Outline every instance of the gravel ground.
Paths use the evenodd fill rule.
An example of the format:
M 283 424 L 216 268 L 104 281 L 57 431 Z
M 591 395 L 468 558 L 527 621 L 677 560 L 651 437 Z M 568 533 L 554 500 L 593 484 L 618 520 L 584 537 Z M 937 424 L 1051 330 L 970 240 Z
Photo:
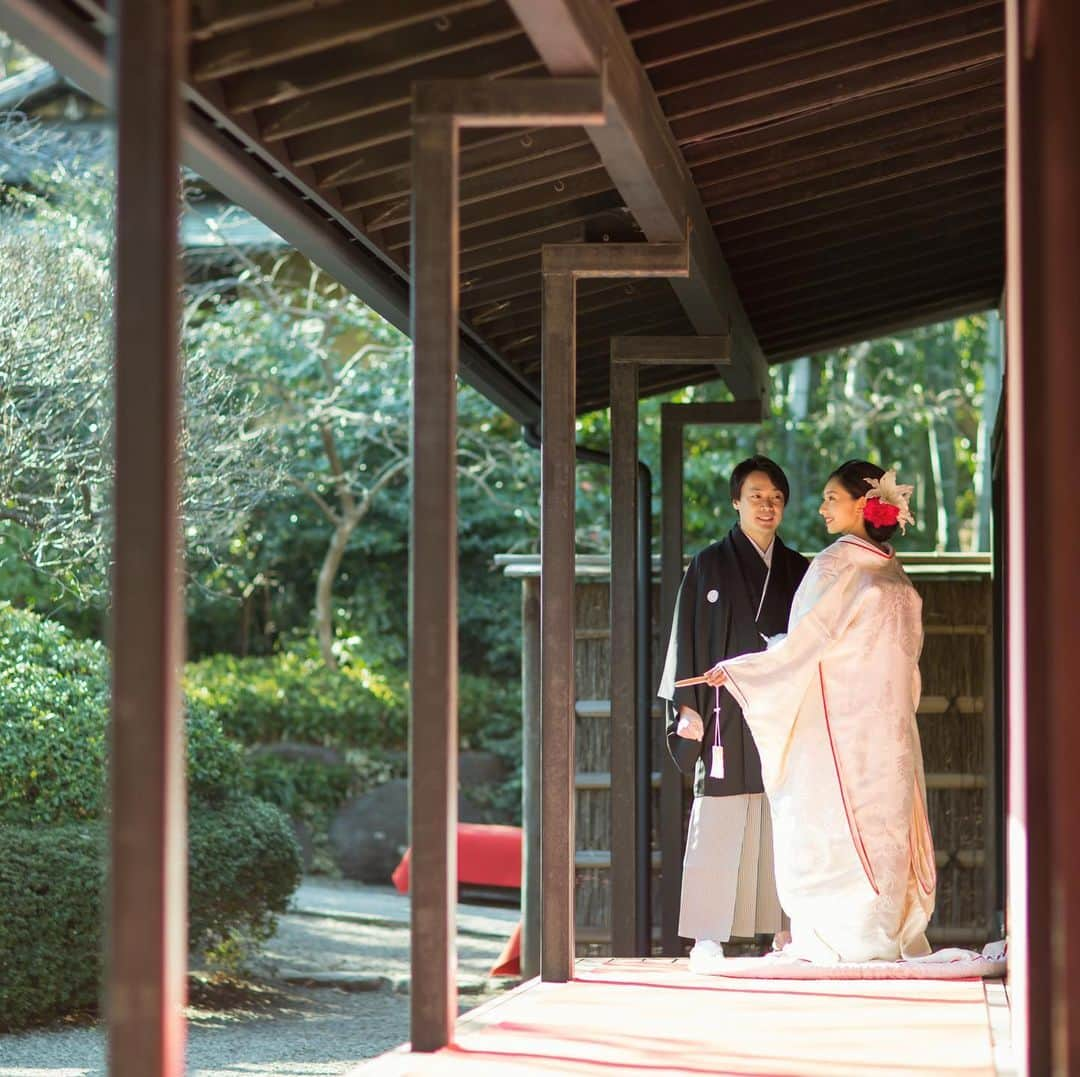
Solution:
M 244 979 L 212 981 L 193 977 L 189 1012 L 187 1074 L 191 1077 L 328 1077 L 343 1074 L 360 1062 L 400 1044 L 408 1038 L 408 930 L 404 925 L 374 924 L 332 917 L 292 914 L 282 918 L 279 929 Z M 95 1024 L 0 1036 L 0 1077 L 97 1077 L 104 1074 L 104 1030 Z M 501 951 L 505 938 L 460 935 L 458 942 L 461 1011 L 475 1007 L 514 982 L 486 980 L 487 971 Z M 335 976 L 350 988 L 304 986 L 303 979 Z

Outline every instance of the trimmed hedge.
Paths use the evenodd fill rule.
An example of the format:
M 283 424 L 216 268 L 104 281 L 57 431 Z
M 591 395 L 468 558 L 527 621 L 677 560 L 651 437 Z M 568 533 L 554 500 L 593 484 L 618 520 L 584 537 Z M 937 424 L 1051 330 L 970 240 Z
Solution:
M 96 1005 L 101 974 L 105 885 L 105 826 L 100 820 L 47 827 L 0 826 L 0 1031 L 10 1031 Z M 189 941 L 193 950 L 201 950 L 238 936 L 263 939 L 273 932 L 275 914 L 282 912 L 300 877 L 300 855 L 287 819 L 272 805 L 247 797 L 230 800 L 217 809 L 196 808 L 189 818 Z
M 364 665 L 355 662 L 338 670 L 328 669 L 318 657 L 286 652 L 269 657 L 239 658 L 228 655 L 217 655 L 189 664 L 184 677 L 188 698 L 215 714 L 227 734 L 248 745 L 285 739 L 314 744 L 359 746 L 372 745 L 396 749 L 404 748 L 407 735 L 407 703 L 402 688 L 396 688 Z
M 75 639 L 65 627 L 0 602 L 0 821 L 31 825 L 93 819 L 103 814 L 106 783 L 106 738 L 109 697 L 109 654 L 100 643 Z M 198 703 L 189 703 L 187 717 L 188 794 L 194 803 L 217 804 L 249 782 L 241 748 L 227 739 L 213 713 Z
M 74 639 L 64 627 L 0 602 L 0 1029 L 46 1020 L 94 1003 L 100 977 L 104 882 L 104 824 L 109 676 L 108 654 L 101 644 Z M 186 721 L 189 806 L 189 882 L 190 942 L 193 950 L 226 949 L 239 940 L 265 939 L 300 879 L 301 857 L 289 820 L 275 806 L 247 795 L 252 781 L 241 746 L 229 740 L 209 707 L 189 701 Z

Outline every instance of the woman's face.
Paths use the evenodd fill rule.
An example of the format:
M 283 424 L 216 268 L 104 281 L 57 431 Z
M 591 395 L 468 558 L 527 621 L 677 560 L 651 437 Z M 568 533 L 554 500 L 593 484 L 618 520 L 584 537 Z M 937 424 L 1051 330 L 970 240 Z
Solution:
M 825 522 L 828 534 L 846 534 L 858 528 L 862 521 L 862 510 L 865 504 L 865 497 L 855 499 L 836 478 L 829 480 L 824 489 L 823 498 L 819 511 Z

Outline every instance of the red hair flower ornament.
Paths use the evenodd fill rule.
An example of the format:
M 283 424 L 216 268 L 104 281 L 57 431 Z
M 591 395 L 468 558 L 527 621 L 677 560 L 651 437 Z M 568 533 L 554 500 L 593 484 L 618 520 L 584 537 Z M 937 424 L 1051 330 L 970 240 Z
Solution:
M 896 470 L 889 469 L 878 479 L 866 479 L 870 488 L 867 493 L 863 516 L 865 521 L 871 525 L 884 527 L 898 524 L 903 534 L 907 523 L 914 525 L 915 521 L 910 511 L 908 503 L 914 486 L 896 483 Z

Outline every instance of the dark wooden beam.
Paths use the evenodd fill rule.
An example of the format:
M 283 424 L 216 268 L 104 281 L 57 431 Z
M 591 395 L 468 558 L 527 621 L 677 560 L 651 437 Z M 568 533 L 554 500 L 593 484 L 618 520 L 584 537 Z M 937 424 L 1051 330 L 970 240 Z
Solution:
M 523 166 L 530 162 L 542 163 L 550 156 L 591 144 L 582 132 L 569 129 L 554 128 L 528 131 L 507 136 L 495 136 L 469 146 L 462 139 L 462 184 L 473 182 L 490 173 Z M 400 162 L 367 177 L 358 176 L 341 186 L 342 200 L 348 204 L 364 205 L 407 194 L 411 183 L 411 175 L 406 164 Z
M 981 177 L 1001 175 L 1003 150 L 997 149 L 942 165 L 935 165 L 898 177 L 888 177 L 870 186 L 819 198 L 813 201 L 774 208 L 760 220 L 754 217 L 725 221 L 718 226 L 721 236 L 737 237 L 766 227 L 771 230 L 784 229 L 818 218 L 847 212 L 877 203 L 918 196 L 922 192 L 961 180 L 978 182 Z
M 195 81 L 218 79 L 243 71 L 271 65 L 348 43 L 359 43 L 381 34 L 443 16 L 448 16 L 487 4 L 490 0 L 459 0 L 441 3 L 436 0 L 395 0 L 391 3 L 368 4 L 361 7 L 351 3 L 316 8 L 260 25 L 246 26 L 216 35 L 196 45 L 191 52 L 191 70 Z
M 923 267 L 922 272 L 893 280 L 888 272 L 874 274 L 868 271 L 857 287 L 832 290 L 827 287 L 804 294 L 797 303 L 780 300 L 762 316 L 767 318 L 771 333 L 780 333 L 799 326 L 820 327 L 848 320 L 855 314 L 872 314 L 878 311 L 892 312 L 903 301 L 947 296 L 950 292 L 974 290 L 982 285 L 1003 279 L 1003 265 L 1001 259 L 971 267 L 962 276 L 954 265 Z
M 292 138 L 301 134 L 347 123 L 408 102 L 411 84 L 415 81 L 466 78 L 471 71 L 484 70 L 491 78 L 536 76 L 544 74 L 527 39 L 511 24 L 512 29 L 501 34 L 508 39 L 496 45 L 497 66 L 491 67 L 493 45 L 480 43 L 472 50 L 459 49 L 448 54 L 410 63 L 408 50 L 396 54 L 398 66 L 388 73 L 377 76 L 357 61 L 353 67 L 353 79 L 347 84 L 309 93 L 278 104 L 260 108 L 255 111 L 256 120 L 268 138 Z M 323 59 L 320 53 L 310 63 Z M 506 22 L 504 12 L 499 22 Z
M 857 227 L 830 234 L 817 244 L 793 249 L 766 248 L 759 253 L 751 249 L 733 260 L 740 278 L 748 286 L 768 280 L 783 282 L 797 277 L 805 281 L 807 273 L 818 273 L 837 268 L 837 263 L 846 264 L 874 258 L 877 245 L 893 250 L 931 243 L 938 237 L 946 238 L 976 228 L 989 228 L 1003 222 L 1004 208 L 996 192 L 988 192 L 980 197 L 951 206 L 946 212 L 926 215 L 921 206 L 915 208 L 910 216 L 890 217 L 864 231 Z
M 939 265 L 947 260 L 961 268 L 985 258 L 1000 260 L 1003 252 L 1004 220 L 1000 213 L 973 221 L 967 228 L 957 229 L 946 236 L 926 233 L 897 247 L 883 245 L 877 249 L 864 247 L 856 257 L 844 257 L 841 253 L 830 259 L 822 259 L 820 268 L 801 268 L 787 273 L 744 280 L 744 288 L 749 308 L 757 310 L 773 305 L 779 300 L 796 303 L 803 297 L 808 283 L 814 287 L 827 286 L 838 290 L 866 279 L 867 272 L 887 271 L 892 279 L 897 279 L 894 274 L 925 267 L 928 259 Z
M 475 246 L 478 241 L 497 242 L 529 232 L 582 219 L 588 214 L 577 207 L 590 204 L 609 206 L 618 204 L 618 196 L 613 191 L 610 178 L 602 167 L 580 175 L 567 177 L 559 191 L 552 182 L 519 191 L 498 201 L 498 210 L 491 210 L 485 205 L 474 205 L 462 212 L 462 245 Z M 388 249 L 392 251 L 404 249 L 408 244 L 409 229 L 407 225 L 390 225 L 380 231 Z M 586 201 L 599 198 L 604 200 L 598 203 Z
M 612 363 L 631 362 L 652 366 L 677 365 L 728 365 L 732 360 L 732 342 L 729 334 L 711 337 L 691 336 L 680 337 L 668 336 L 661 337 L 644 335 L 613 337 L 611 343 L 611 359 Z
M 770 362 L 784 361 L 812 354 L 820 354 L 841 347 L 922 326 L 951 321 L 959 317 L 994 308 L 998 298 L 992 287 L 984 287 L 963 295 L 955 294 L 944 299 L 937 295 L 925 303 L 911 306 L 890 316 L 878 314 L 863 321 L 827 330 L 816 336 L 805 331 L 771 343 L 769 351 Z
M 969 101 L 957 99 L 956 116 L 940 105 L 927 106 L 921 122 L 907 127 L 908 116 L 892 117 L 889 125 L 855 125 L 840 132 L 831 132 L 835 146 L 827 150 L 820 136 L 813 150 L 792 144 L 789 160 L 771 147 L 768 155 L 758 155 L 744 160 L 736 159 L 723 167 L 708 166 L 695 176 L 706 205 L 733 200 L 740 197 L 804 185 L 810 181 L 842 174 L 852 169 L 883 168 L 887 162 L 897 162 L 897 172 L 912 153 L 939 159 L 940 151 L 969 138 L 1003 132 L 1004 119 L 999 88 L 993 87 L 984 95 L 983 108 L 972 113 Z
M 634 42 L 636 52 L 646 70 L 657 65 L 680 64 L 690 69 L 689 61 L 716 48 L 717 41 L 729 46 L 751 42 L 762 45 L 761 39 L 779 38 L 804 40 L 809 29 L 823 23 L 826 34 L 837 36 L 843 33 L 843 19 L 866 8 L 877 9 L 884 7 L 882 0 L 802 0 L 799 4 L 786 6 L 773 4 L 730 5 L 728 10 L 723 10 L 723 5 L 715 5 L 707 17 L 679 20 L 674 24 L 630 32 L 630 26 L 639 25 L 633 18 L 634 6 L 628 9 L 623 21 Z M 649 5 L 637 5 L 643 17 Z
M 812 169 L 806 182 L 763 189 L 760 193 L 747 193 L 709 205 L 710 220 L 719 225 L 794 206 L 804 206 L 851 192 L 867 191 L 911 177 L 917 182 L 923 174 L 953 165 L 991 156 L 1001 161 L 1004 151 L 1003 129 L 996 117 L 990 117 L 985 131 L 936 147 L 935 152 L 917 150 L 863 165 L 850 161 L 843 170 L 814 176 Z M 753 184 L 732 184 L 736 192 L 753 191 Z
M 190 39 L 199 41 L 227 32 L 251 28 L 259 24 L 288 16 L 308 13 L 315 7 L 326 7 L 345 0 L 249 0 L 192 0 Z
M 566 193 L 571 180 L 585 178 L 591 173 L 602 169 L 592 145 L 587 142 L 559 153 L 515 164 L 511 162 L 506 168 L 488 171 L 471 179 L 463 179 L 461 186 L 461 206 L 476 207 L 477 214 L 488 210 L 488 220 L 500 210 L 508 196 L 526 191 Z M 346 209 L 360 211 L 373 228 L 378 221 L 380 226 L 395 224 L 408 219 L 408 198 L 395 195 L 391 199 L 355 205 L 346 203 Z M 608 182 L 602 189 L 611 188 Z
M 489 5 L 463 11 L 452 19 L 432 19 L 375 36 L 359 42 L 332 47 L 317 54 L 275 64 L 271 70 L 260 69 L 224 79 L 223 90 L 230 107 L 238 111 L 246 111 L 309 97 L 323 90 L 348 84 L 372 85 L 370 81 L 391 73 L 416 70 L 430 61 L 460 53 L 499 47 L 502 61 L 511 38 L 521 37 L 521 30 L 503 7 Z
M 793 133 L 784 141 L 740 150 L 737 144 L 728 146 L 728 151 L 715 159 L 691 167 L 698 186 L 721 182 L 735 182 L 753 176 L 768 182 L 773 174 L 783 175 L 784 170 L 795 170 L 808 164 L 820 169 L 822 160 L 861 148 L 870 149 L 875 153 L 904 151 L 910 139 L 931 138 L 947 126 L 961 127 L 964 122 L 995 114 L 1000 118 L 1003 114 L 1003 86 L 996 81 L 987 85 L 940 100 L 849 121 L 800 136 Z
M 962 177 L 926 187 L 913 195 L 906 192 L 890 198 L 875 199 L 859 205 L 842 207 L 835 212 L 772 228 L 767 227 L 768 221 L 750 225 L 740 236 L 721 235 L 737 263 L 753 253 L 771 259 L 803 254 L 812 239 L 814 246 L 826 248 L 833 243 L 842 243 L 864 236 L 887 234 L 896 227 L 907 225 L 915 227 L 929 220 L 949 218 L 964 211 L 1004 206 L 1003 167 L 995 166 L 981 175 Z
M 1001 270 L 991 269 L 982 275 L 961 281 L 932 280 L 910 289 L 899 289 L 875 302 L 867 301 L 856 308 L 841 303 L 819 317 L 802 319 L 793 324 L 780 325 L 767 339 L 770 356 L 790 355 L 793 347 L 803 355 L 812 343 L 824 341 L 829 344 L 814 344 L 819 351 L 837 341 L 872 339 L 885 331 L 882 327 L 902 322 L 907 325 L 929 323 L 922 320 L 924 311 L 953 310 L 960 309 L 975 310 L 985 296 L 986 300 L 981 309 L 993 306 L 1000 292 L 1002 276 Z M 910 319 L 917 314 L 920 318 L 913 323 Z M 934 314 L 934 320 L 942 320 Z
M 767 387 L 764 359 L 686 166 L 615 11 L 608 4 L 591 4 L 583 0 L 509 0 L 512 9 L 552 74 L 596 74 L 604 63 L 609 92 L 606 127 L 590 132 L 600 157 L 647 239 L 654 242 L 674 240 L 683 235 L 688 219 L 691 224 L 691 274 L 687 280 L 672 283 L 696 331 L 708 335 L 733 329 L 737 352 L 727 380 L 737 395 L 761 400 Z
M 881 59 L 880 48 L 869 50 L 863 64 L 847 65 L 842 55 L 833 59 L 840 70 L 833 72 L 826 63 L 817 67 L 818 75 L 797 88 L 777 87 L 778 73 L 768 71 L 757 92 L 752 94 L 737 77 L 731 76 L 731 85 L 697 89 L 679 99 L 663 102 L 672 113 L 671 129 L 680 144 L 704 142 L 746 127 L 781 121 L 811 109 L 830 107 L 934 77 L 952 75 L 975 64 L 999 62 L 1003 53 L 1003 37 L 999 29 L 990 29 L 955 43 L 946 43 L 894 59 Z
M 187 931 L 186 782 L 181 674 L 185 647 L 179 460 L 181 385 L 178 237 L 181 99 L 186 33 L 186 4 L 173 0 L 152 4 L 123 0 L 115 6 L 114 62 L 117 133 L 114 558 L 111 613 L 112 695 L 110 738 L 110 857 L 105 1001 L 108 1025 L 109 1072 L 117 1077 L 174 1077 L 184 1070 Z
M 981 105 L 981 93 L 996 93 L 1002 106 L 1004 99 L 1004 64 L 999 60 L 992 60 L 931 78 L 903 84 L 868 96 L 861 96 L 820 109 L 798 114 L 765 126 L 739 129 L 706 141 L 687 144 L 682 150 L 693 173 L 708 165 L 729 160 L 738 168 L 744 155 L 763 154 L 770 150 L 780 155 L 789 146 L 801 153 L 816 146 L 815 139 L 827 150 L 841 145 L 848 136 L 847 129 L 855 125 L 888 123 L 891 115 L 900 124 L 900 115 L 937 117 L 953 107 L 953 99 L 975 96 Z

